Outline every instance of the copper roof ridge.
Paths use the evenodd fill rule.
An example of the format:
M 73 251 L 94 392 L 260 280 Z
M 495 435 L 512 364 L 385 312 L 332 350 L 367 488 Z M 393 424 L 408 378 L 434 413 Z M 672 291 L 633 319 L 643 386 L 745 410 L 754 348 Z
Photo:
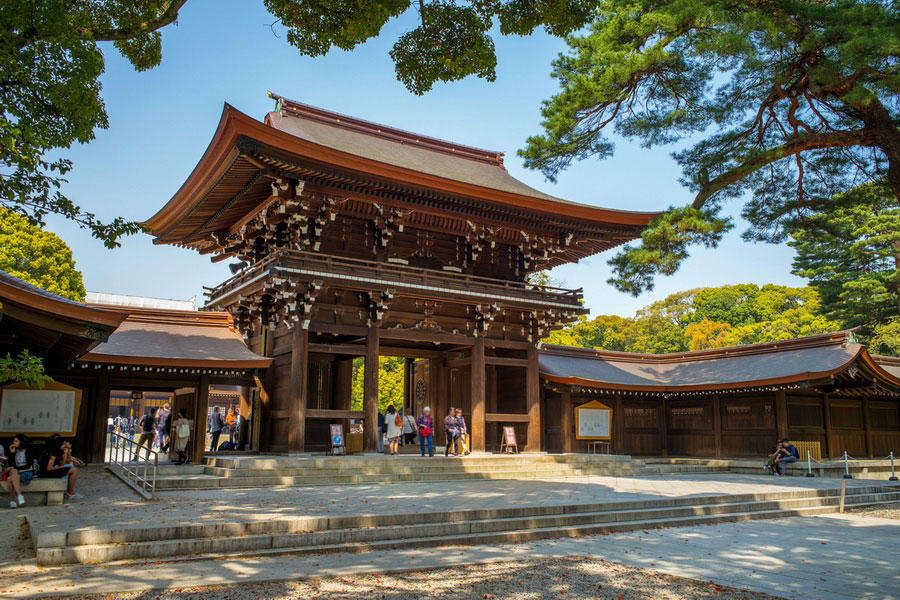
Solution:
M 626 362 L 641 362 L 662 364 L 743 356 L 838 345 L 846 346 L 859 345 L 850 343 L 850 335 L 856 329 L 848 329 L 835 332 L 785 340 L 701 350 L 662 354 L 648 354 L 542 344 L 542 353 L 564 355 L 568 354 L 585 355 L 584 358 L 603 358 Z
M 289 116 L 303 118 L 336 127 L 396 142 L 414 144 L 419 147 L 475 161 L 486 163 L 505 169 L 503 162 L 504 153 L 466 145 L 385 125 L 292 100 L 268 91 L 268 96 L 280 102 L 282 110 L 286 110 Z
M 881 363 L 885 363 L 895 365 L 900 365 L 900 357 L 882 355 L 870 354 L 875 362 Z
M 123 310 L 118 307 L 104 306 L 95 306 L 75 301 L 59 296 L 20 279 L 0 269 L 0 295 L 13 304 L 19 304 L 30 309 L 52 313 L 56 317 L 63 318 L 106 326 L 115 329 L 127 316 L 127 311 Z

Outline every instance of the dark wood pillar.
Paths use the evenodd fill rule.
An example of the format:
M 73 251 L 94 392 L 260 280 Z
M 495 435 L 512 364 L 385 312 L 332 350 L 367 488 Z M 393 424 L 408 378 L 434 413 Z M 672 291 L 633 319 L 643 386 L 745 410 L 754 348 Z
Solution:
M 83 406 L 89 406 L 93 403 L 95 411 L 91 427 L 92 435 L 90 446 L 90 455 L 87 462 L 102 464 L 106 462 L 107 418 L 108 420 L 110 395 L 109 375 L 106 369 L 102 368 L 93 391 L 94 395 L 93 402 L 89 402 L 87 398 L 82 398 Z
M 203 463 L 206 449 L 206 428 L 208 416 L 209 394 L 209 375 L 203 373 L 198 379 L 195 397 L 195 406 L 193 412 L 194 424 L 191 443 L 191 450 L 188 457 L 192 462 Z
M 351 410 L 352 395 L 353 358 L 338 358 L 334 361 L 333 384 L 333 407 L 337 410 Z M 345 435 L 348 433 L 350 424 L 349 419 L 340 419 Z
M 299 453 L 304 451 L 305 443 L 305 436 L 308 380 L 308 331 L 297 323 L 292 334 L 292 346 L 290 379 L 289 414 L 289 430 L 288 449 L 289 453 Z
M 486 413 L 496 413 L 498 410 L 498 390 L 497 369 L 496 365 L 487 365 L 486 376 Z M 494 448 L 499 445 L 498 438 L 498 423 L 486 424 L 485 441 L 486 448 Z
M 536 452 L 542 450 L 541 437 L 542 432 L 540 408 L 540 382 L 537 345 L 531 344 L 527 352 L 528 364 L 526 370 L 526 405 L 529 418 L 527 434 L 527 444 L 525 450 Z
M 722 414 L 721 407 L 721 401 L 719 395 L 715 395 L 713 399 L 713 423 L 715 443 L 715 456 L 720 458 L 723 454 Z
M 830 457 L 837 457 L 842 450 L 836 448 L 832 429 L 831 406 L 831 400 L 828 394 L 824 394 L 823 399 L 823 416 L 825 428 L 826 440 L 826 451 L 825 456 Z
M 775 394 L 775 411 L 777 435 L 778 440 L 789 436 L 788 431 L 788 424 L 787 409 L 786 394 L 785 390 L 777 390 Z
M 660 451 L 660 456 L 668 456 L 667 435 L 667 400 L 663 397 L 660 401 L 658 408 L 659 435 Z
M 485 439 L 485 342 L 484 337 L 474 337 L 474 342 L 472 350 L 470 381 L 471 390 L 470 394 L 472 415 L 471 434 L 473 451 L 485 451 Z
M 624 435 L 624 412 L 622 395 L 617 393 L 615 401 L 615 409 L 613 415 L 614 446 L 616 454 L 626 454 Z
M 570 453 L 574 452 L 575 441 L 574 418 L 574 411 L 571 399 L 571 393 L 568 391 L 561 392 L 560 408 L 561 412 L 560 417 L 560 425 L 561 447 L 563 453 Z
M 864 420 L 865 436 L 867 455 L 870 459 L 874 457 L 874 450 L 872 436 L 872 427 L 869 406 L 869 397 L 864 397 L 862 401 L 862 407 Z
M 366 351 L 364 369 L 364 404 L 363 408 L 365 413 L 364 438 L 365 452 L 377 452 L 377 436 L 382 434 L 378 430 L 378 385 L 380 330 L 376 324 L 369 327 L 366 342 Z

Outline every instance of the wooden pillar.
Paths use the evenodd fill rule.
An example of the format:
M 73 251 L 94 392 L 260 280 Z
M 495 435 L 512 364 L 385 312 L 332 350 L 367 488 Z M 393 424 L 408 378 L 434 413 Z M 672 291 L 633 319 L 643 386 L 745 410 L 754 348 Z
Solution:
M 206 447 L 206 434 L 207 416 L 209 401 L 209 375 L 203 373 L 198 379 L 195 397 L 195 406 L 193 412 L 194 425 L 192 434 L 191 447 L 192 448 L 188 456 L 189 460 L 196 463 L 203 464 Z
M 526 370 L 526 401 L 527 411 L 529 416 L 526 451 L 538 452 L 542 449 L 541 438 L 542 431 L 540 409 L 540 382 L 538 358 L 538 352 L 536 344 L 531 344 L 527 352 L 528 364 Z
M 496 365 L 487 365 L 486 376 L 486 410 L 489 414 L 498 412 L 498 392 L 497 369 Z M 486 424 L 485 443 L 487 448 L 493 448 L 498 446 L 498 423 Z
M 413 359 L 409 358 L 404 358 L 404 371 L 403 394 L 403 408 L 412 406 L 414 402 L 414 397 L 413 382 L 414 378 Z M 404 414 L 406 414 L 407 410 L 404 410 Z
M 93 403 L 95 412 L 93 418 L 91 427 L 92 435 L 90 446 L 90 454 L 87 462 L 102 464 L 106 462 L 107 418 L 108 420 L 110 395 L 109 374 L 106 369 L 101 369 L 94 391 Z
M 308 331 L 297 323 L 292 334 L 292 349 L 290 369 L 289 424 L 288 453 L 299 453 L 304 451 L 305 443 L 305 436 L 308 382 Z
M 716 394 L 713 399 L 713 423 L 715 442 L 715 456 L 720 458 L 723 454 L 722 416 L 721 405 L 721 400 L 718 394 Z
M 364 369 L 364 404 L 363 408 L 365 413 L 364 438 L 365 452 L 377 452 L 377 436 L 382 434 L 378 429 L 378 390 L 380 329 L 376 324 L 369 327 L 366 342 L 366 351 Z
M 561 391 L 560 410 L 561 410 L 560 419 L 561 448 L 563 453 L 570 453 L 574 452 L 575 441 L 574 418 L 574 410 L 572 404 L 570 391 Z
M 786 394 L 785 390 L 777 390 L 775 394 L 775 411 L 777 435 L 777 439 L 782 439 L 789 436 L 788 431 L 788 422 L 787 409 Z
M 843 450 L 836 448 L 836 444 L 833 437 L 831 413 L 830 409 L 831 401 L 828 394 L 824 394 L 823 399 L 823 416 L 825 428 L 826 440 L 826 452 L 825 456 L 830 457 L 837 457 Z
M 869 409 L 869 397 L 864 397 L 862 401 L 862 407 L 864 420 L 865 436 L 867 455 L 870 459 L 874 457 L 874 450 L 872 436 L 872 427 Z
M 617 393 L 615 401 L 615 409 L 613 415 L 614 446 L 616 454 L 626 454 L 624 434 L 624 412 L 622 395 Z
M 351 410 L 352 395 L 353 358 L 338 358 L 334 361 L 333 384 L 333 407 L 337 410 Z M 340 419 L 345 435 L 349 432 L 349 428 L 350 424 L 349 419 Z
M 485 347 L 485 338 L 480 336 L 475 338 L 472 350 L 470 381 L 470 392 L 472 416 L 471 433 L 473 451 L 485 451 Z
M 254 443 L 257 449 L 264 451 L 269 450 L 272 443 L 270 439 L 271 431 L 269 416 L 273 408 L 273 401 L 272 394 L 274 387 L 275 373 L 276 369 L 271 367 L 264 370 L 262 376 L 254 376 L 255 382 L 259 390 L 259 410 L 253 415 L 254 425 L 254 432 L 258 432 Z M 270 358 L 274 356 L 274 336 L 267 326 L 262 326 L 260 337 L 261 348 L 259 353 Z M 275 445 L 281 445 L 283 441 L 275 440 Z
M 659 436 L 660 448 L 660 456 L 668 456 L 667 437 L 667 400 L 662 397 L 658 409 Z

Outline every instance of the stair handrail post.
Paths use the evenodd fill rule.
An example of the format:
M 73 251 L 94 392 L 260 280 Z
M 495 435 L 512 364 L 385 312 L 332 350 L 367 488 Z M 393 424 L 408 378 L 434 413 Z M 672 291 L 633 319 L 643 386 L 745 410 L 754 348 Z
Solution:
M 889 453 L 891 468 L 891 476 L 889 477 L 889 481 L 898 481 L 898 478 L 895 473 L 894 462 L 894 454 L 892 451 Z
M 845 449 L 843 456 L 844 461 L 845 465 L 845 472 L 842 479 L 852 479 L 852 476 L 849 471 L 849 459 L 847 451 Z
M 811 469 L 811 454 L 809 450 L 807 450 L 807 470 L 806 477 L 813 477 L 815 476 Z

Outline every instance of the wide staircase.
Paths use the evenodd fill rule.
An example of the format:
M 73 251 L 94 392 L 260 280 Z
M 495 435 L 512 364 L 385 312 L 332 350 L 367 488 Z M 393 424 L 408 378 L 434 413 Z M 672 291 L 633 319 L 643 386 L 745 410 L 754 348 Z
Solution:
M 227 521 L 173 525 L 143 525 L 139 528 L 99 529 L 95 528 L 43 533 L 39 523 L 28 519 L 39 565 L 83 563 L 115 563 L 123 561 L 175 561 L 238 558 L 341 552 L 379 551 L 391 548 L 435 548 L 445 546 L 508 543 L 655 528 L 822 514 L 838 511 L 841 490 L 836 488 L 778 491 L 764 493 L 664 498 L 595 504 L 550 505 L 436 512 L 279 518 L 269 520 Z M 900 501 L 900 485 L 859 484 L 847 488 L 845 502 L 847 508 Z
M 648 465 L 643 461 L 620 455 L 552 455 L 546 454 L 500 455 L 483 454 L 456 458 L 452 457 L 387 456 L 371 455 L 337 457 L 291 456 L 219 456 L 207 458 L 205 465 L 161 466 L 157 479 L 157 490 L 202 489 L 352 484 L 401 483 L 499 479 L 560 479 L 596 476 L 618 476 L 675 473 L 705 473 L 726 471 L 727 467 L 687 464 L 668 464 Z

